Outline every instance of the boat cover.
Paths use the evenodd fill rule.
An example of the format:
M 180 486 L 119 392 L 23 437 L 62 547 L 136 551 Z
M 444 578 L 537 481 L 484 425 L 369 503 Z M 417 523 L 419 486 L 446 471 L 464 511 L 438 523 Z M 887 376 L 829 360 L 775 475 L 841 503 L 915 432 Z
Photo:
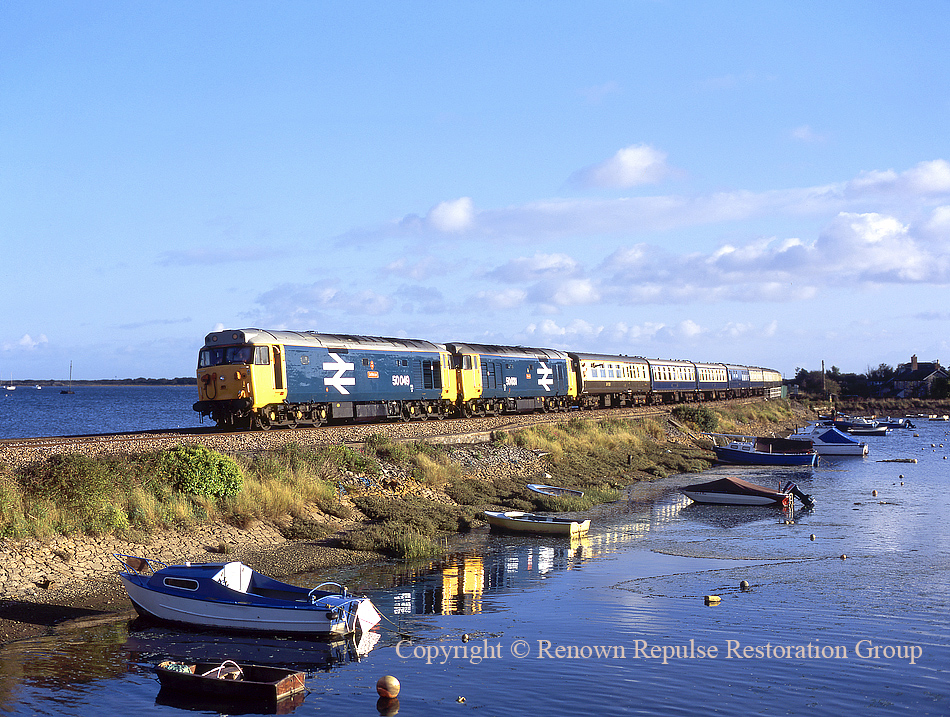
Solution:
M 816 434 L 816 439 L 821 442 L 827 444 L 831 443 L 840 444 L 854 444 L 856 441 L 836 429 L 830 429 L 817 436 Z
M 692 491 L 706 493 L 724 494 L 755 495 L 780 499 L 785 495 L 781 492 L 735 477 L 725 477 L 709 482 L 685 486 L 679 490 L 684 491 Z

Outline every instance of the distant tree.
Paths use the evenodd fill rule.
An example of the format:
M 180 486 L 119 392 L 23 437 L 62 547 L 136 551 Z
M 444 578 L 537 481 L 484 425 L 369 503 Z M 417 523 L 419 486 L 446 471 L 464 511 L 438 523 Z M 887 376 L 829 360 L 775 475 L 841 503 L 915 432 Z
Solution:
M 895 369 L 891 366 L 885 363 L 881 363 L 877 368 L 873 369 L 869 366 L 866 375 L 869 383 L 876 384 L 883 384 L 892 378 L 895 373 Z
M 865 397 L 869 395 L 869 387 L 867 377 L 863 374 L 848 373 L 844 374 L 839 374 L 837 378 L 842 395 L 848 395 Z
M 803 392 L 814 394 L 822 394 L 822 371 L 808 371 L 799 367 L 796 374 L 795 381 Z M 839 394 L 841 389 L 837 381 L 827 376 L 827 371 L 824 383 L 824 392 L 831 394 Z
M 936 399 L 945 399 L 950 397 L 950 381 L 946 378 L 936 378 L 932 383 L 930 397 Z

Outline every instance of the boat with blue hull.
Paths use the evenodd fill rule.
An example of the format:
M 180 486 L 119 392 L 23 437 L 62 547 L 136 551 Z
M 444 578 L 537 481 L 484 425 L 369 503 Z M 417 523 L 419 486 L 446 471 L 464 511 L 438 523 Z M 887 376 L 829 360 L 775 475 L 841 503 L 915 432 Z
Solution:
M 787 437 L 792 440 L 805 441 L 811 441 L 814 448 L 819 455 L 832 455 L 841 456 L 845 455 L 862 456 L 868 455 L 869 449 L 868 443 L 856 440 L 833 426 L 818 424 L 799 429 Z
M 156 559 L 114 554 L 124 569 L 118 574 L 138 614 L 168 623 L 198 628 L 260 633 L 305 635 L 337 637 L 371 629 L 382 617 L 368 598 L 351 595 L 339 584 L 329 582 L 310 589 L 268 578 L 240 562 L 168 565 Z
M 724 445 L 715 444 L 713 447 L 717 460 L 724 463 L 747 465 L 801 466 L 813 466 L 817 464 L 818 454 L 810 441 L 791 440 L 783 438 L 741 436 L 721 434 L 704 434 L 713 437 L 724 437 L 729 441 Z

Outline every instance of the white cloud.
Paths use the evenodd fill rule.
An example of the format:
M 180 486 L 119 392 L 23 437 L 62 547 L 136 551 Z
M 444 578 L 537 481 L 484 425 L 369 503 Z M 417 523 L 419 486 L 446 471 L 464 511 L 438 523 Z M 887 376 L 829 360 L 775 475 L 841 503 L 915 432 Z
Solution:
M 465 231 L 472 226 L 475 214 L 472 200 L 468 197 L 463 197 L 455 200 L 444 201 L 431 208 L 425 219 L 426 224 L 439 232 L 448 233 L 457 233 Z
M 493 240 L 497 242 L 529 241 L 536 242 L 565 237 L 620 236 L 626 239 L 654 232 L 762 218 L 777 220 L 784 217 L 835 215 L 840 212 L 866 212 L 871 208 L 878 212 L 908 215 L 937 206 L 950 204 L 950 164 L 943 160 L 932 160 L 901 173 L 892 170 L 867 172 L 849 181 L 809 187 L 761 191 L 735 190 L 685 196 L 667 195 L 612 198 L 562 198 L 538 200 L 508 207 L 475 211 L 469 198 L 441 202 L 423 219 L 413 214 L 382 227 L 338 237 L 341 244 L 403 236 L 418 236 L 428 231 L 440 238 L 452 233 L 474 241 Z M 642 161 L 620 159 L 616 157 L 601 166 L 604 180 L 612 176 L 614 182 L 628 181 L 638 176 L 644 179 L 651 171 L 668 173 L 665 163 Z
M 583 187 L 608 188 L 629 188 L 637 185 L 655 183 L 664 179 L 671 172 L 666 164 L 666 154 L 646 144 L 628 146 L 620 150 L 611 158 L 599 164 L 578 171 L 571 178 L 572 182 Z
M 604 330 L 604 326 L 597 326 L 583 320 L 577 319 L 564 326 L 559 325 L 555 321 L 547 319 L 540 322 L 529 324 L 524 331 L 529 335 L 536 337 L 541 341 L 545 341 L 559 339 L 563 340 L 568 339 L 581 338 L 588 340 L 597 338 Z
M 568 255 L 561 253 L 551 254 L 537 253 L 531 257 L 518 257 L 510 260 L 503 265 L 487 273 L 487 277 L 508 282 L 530 281 L 546 277 L 559 276 L 570 276 L 576 274 L 580 268 L 579 263 Z
M 47 337 L 42 333 L 35 338 L 28 334 L 24 334 L 21 338 L 15 341 L 5 342 L 1 345 L 4 351 L 21 350 L 32 351 L 39 347 L 48 343 Z
M 828 136 L 817 133 L 808 125 L 802 125 L 791 130 L 790 135 L 792 138 L 805 143 L 810 144 L 822 142 L 826 140 Z
M 491 308 L 497 310 L 513 309 L 523 304 L 527 296 L 527 291 L 512 288 L 508 288 L 500 291 L 481 291 L 476 294 L 476 304 L 486 304 Z
M 382 273 L 418 281 L 424 280 L 436 276 L 444 275 L 449 269 L 448 263 L 437 257 L 428 256 L 422 258 L 415 262 L 409 262 L 404 258 L 400 258 L 388 264 L 382 269 Z
M 328 286 L 326 282 L 318 282 L 308 285 L 284 284 L 262 294 L 256 299 L 267 325 L 298 327 L 302 323 L 311 324 L 321 321 L 327 313 L 346 315 L 365 315 L 376 316 L 386 314 L 392 311 L 396 302 L 393 297 L 384 295 L 369 289 L 345 291 L 333 286 Z

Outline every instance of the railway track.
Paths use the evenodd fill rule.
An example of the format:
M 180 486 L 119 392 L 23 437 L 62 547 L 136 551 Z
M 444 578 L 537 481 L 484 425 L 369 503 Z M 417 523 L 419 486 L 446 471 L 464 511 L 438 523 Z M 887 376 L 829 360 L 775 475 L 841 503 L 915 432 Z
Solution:
M 0 463 L 13 467 L 42 460 L 56 454 L 75 453 L 92 456 L 114 454 L 134 454 L 155 451 L 182 443 L 199 443 L 224 452 L 250 453 L 273 450 L 290 443 L 315 447 L 323 445 L 360 443 L 373 434 L 382 433 L 394 440 L 432 440 L 463 443 L 488 440 L 491 433 L 530 426 L 561 422 L 575 418 L 594 420 L 609 418 L 657 418 L 668 416 L 672 405 L 611 409 L 577 410 L 561 413 L 506 415 L 496 417 L 458 418 L 426 421 L 332 425 L 310 428 L 226 432 L 211 428 L 163 429 L 122 433 L 4 439 L 0 439 Z M 749 399 L 741 402 L 754 402 L 762 399 Z

